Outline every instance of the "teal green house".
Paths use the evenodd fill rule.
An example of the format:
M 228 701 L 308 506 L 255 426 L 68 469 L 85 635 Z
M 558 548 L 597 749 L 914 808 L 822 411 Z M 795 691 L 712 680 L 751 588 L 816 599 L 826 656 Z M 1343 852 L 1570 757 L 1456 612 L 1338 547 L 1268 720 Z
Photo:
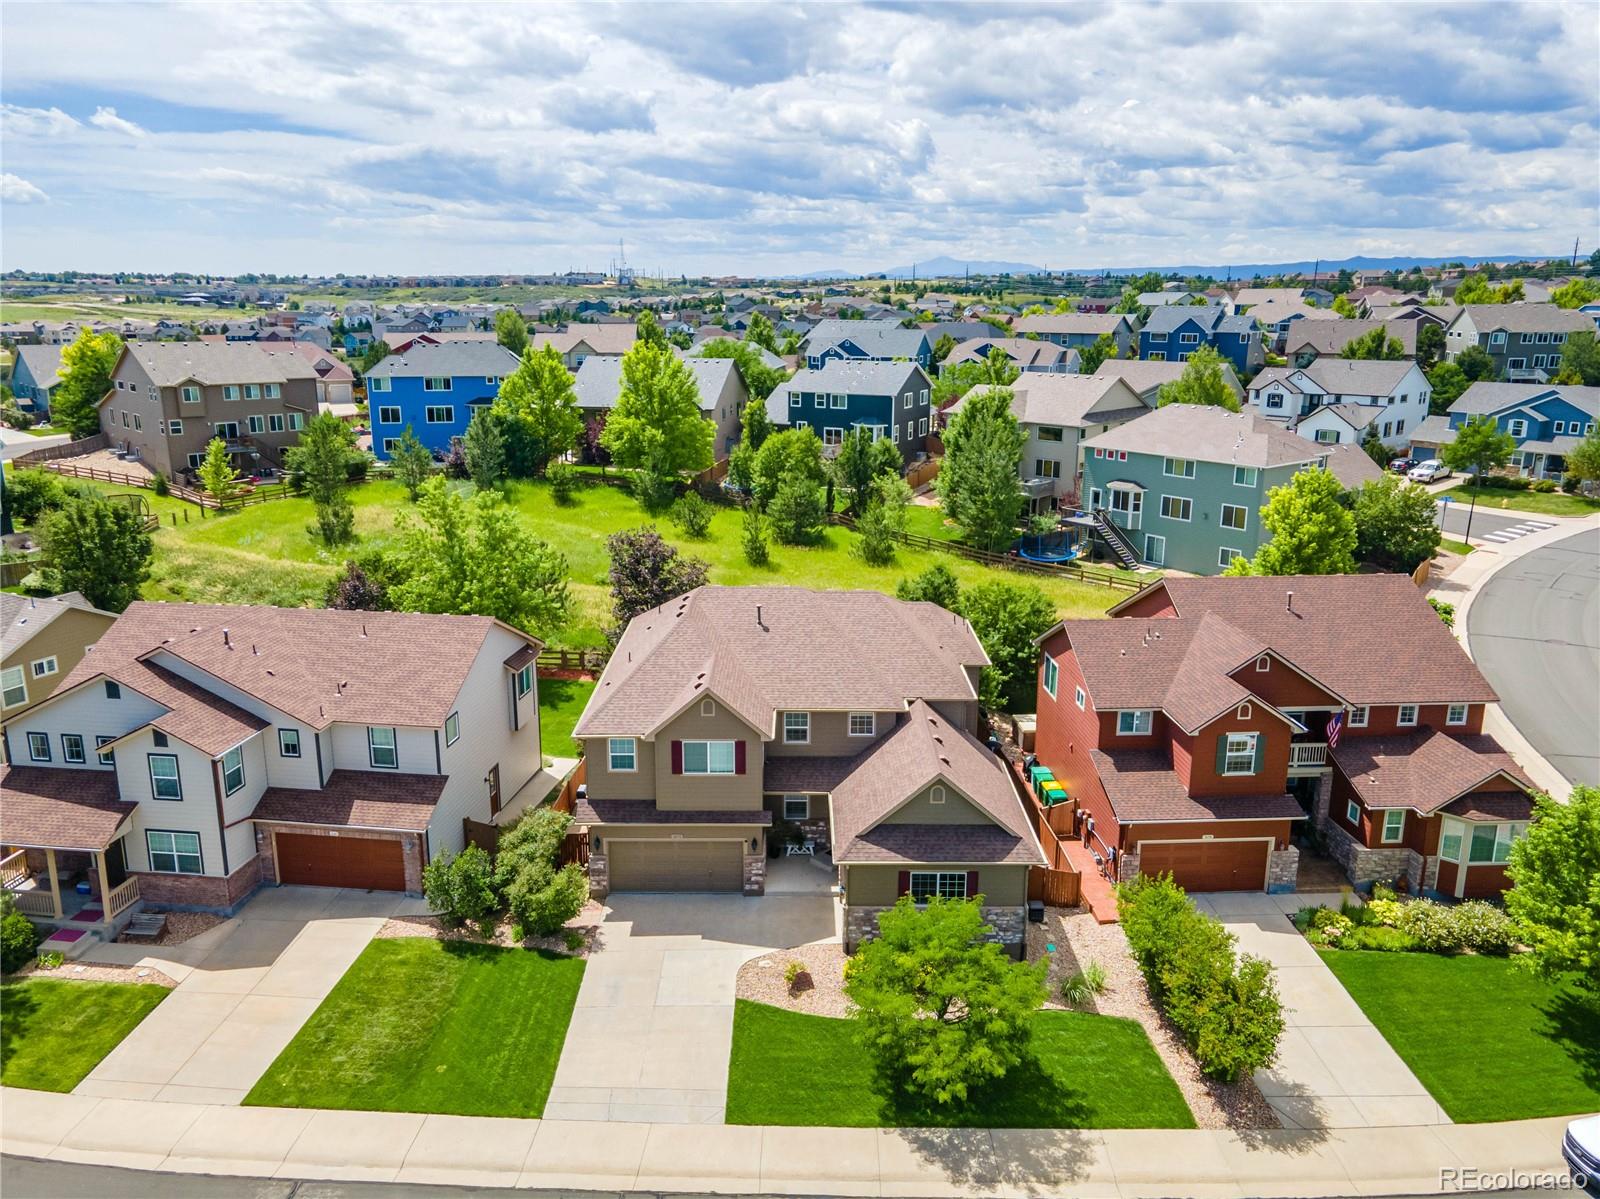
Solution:
M 1220 574 L 1235 557 L 1252 557 L 1266 537 L 1259 517 L 1268 492 L 1307 467 L 1326 466 L 1350 487 L 1379 472 L 1359 449 L 1360 464 L 1334 446 L 1316 444 L 1252 413 L 1231 413 L 1219 407 L 1177 404 L 1157 409 L 1082 442 L 1083 493 L 1091 511 L 1116 528 L 1108 542 L 1120 531 L 1132 553 L 1145 565 L 1204 575 Z

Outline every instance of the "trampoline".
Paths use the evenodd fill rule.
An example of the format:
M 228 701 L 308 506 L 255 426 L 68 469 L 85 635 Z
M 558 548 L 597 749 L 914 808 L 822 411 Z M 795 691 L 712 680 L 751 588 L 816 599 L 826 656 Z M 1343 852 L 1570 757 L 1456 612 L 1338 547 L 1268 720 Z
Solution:
M 1017 553 L 1021 558 L 1032 561 L 1048 563 L 1058 563 L 1072 561 L 1079 556 L 1079 548 L 1075 529 L 1060 528 L 1049 533 L 1024 535 L 1017 544 Z

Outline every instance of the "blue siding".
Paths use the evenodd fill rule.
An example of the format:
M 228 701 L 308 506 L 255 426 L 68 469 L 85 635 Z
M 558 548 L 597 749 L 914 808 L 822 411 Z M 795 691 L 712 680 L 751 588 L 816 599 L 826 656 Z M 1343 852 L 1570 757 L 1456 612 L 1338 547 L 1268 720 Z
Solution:
M 1593 420 L 1586 412 L 1552 392 L 1542 396 L 1536 395 L 1490 414 L 1501 431 L 1512 434 L 1519 447 L 1526 441 L 1547 441 L 1556 436 L 1583 436 Z M 1449 414 L 1450 425 L 1454 430 L 1463 427 L 1471 417 L 1467 413 L 1453 412 Z M 1525 422 L 1520 432 L 1513 427 L 1513 421 Z M 1555 427 L 1558 423 L 1562 426 L 1558 433 Z
M 38 385 L 24 357 L 20 354 L 16 354 L 10 386 L 15 397 L 20 400 L 28 400 L 32 405 L 32 410 L 37 414 L 47 414 L 50 404 L 51 392 Z
M 1152 354 L 1162 354 L 1165 361 L 1179 362 L 1202 346 L 1209 346 L 1231 363 L 1235 371 L 1242 376 L 1250 372 L 1250 349 L 1255 336 L 1249 333 L 1213 332 L 1198 320 L 1186 320 L 1158 341 L 1161 334 L 1145 329 L 1139 333 L 1139 355 L 1141 359 L 1152 360 Z M 1181 341 L 1181 334 L 1195 334 L 1199 340 L 1186 344 Z
M 387 460 L 391 455 L 385 447 L 386 439 L 399 439 L 408 423 L 427 449 L 440 453 L 448 452 L 453 438 L 463 437 L 475 406 L 491 403 L 498 391 L 498 380 L 491 382 L 483 377 L 462 376 L 452 377 L 449 391 L 426 391 L 423 377 L 396 376 L 389 379 L 390 391 L 372 391 L 373 378 L 368 380 L 368 399 L 372 428 L 373 451 L 378 460 Z M 450 420 L 429 423 L 428 408 L 448 408 Z M 398 419 L 386 409 L 399 409 Z

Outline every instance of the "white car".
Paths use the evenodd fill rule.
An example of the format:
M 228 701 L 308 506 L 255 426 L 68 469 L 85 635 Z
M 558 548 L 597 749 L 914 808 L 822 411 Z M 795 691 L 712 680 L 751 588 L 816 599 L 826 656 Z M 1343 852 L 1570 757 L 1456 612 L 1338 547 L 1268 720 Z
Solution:
M 1562 1147 L 1562 1154 L 1572 1173 L 1575 1182 L 1596 1194 L 1600 1194 L 1600 1115 L 1575 1120 L 1567 1126 Z
M 1407 477 L 1411 482 L 1428 483 L 1441 479 L 1448 478 L 1454 473 L 1439 459 L 1430 459 L 1418 463 L 1407 472 Z

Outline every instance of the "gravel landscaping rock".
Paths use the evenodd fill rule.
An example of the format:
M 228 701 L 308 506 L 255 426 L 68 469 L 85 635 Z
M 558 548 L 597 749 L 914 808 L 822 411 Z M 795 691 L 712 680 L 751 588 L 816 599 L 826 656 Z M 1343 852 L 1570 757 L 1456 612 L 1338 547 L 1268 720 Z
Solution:
M 225 922 L 225 917 L 210 913 L 182 912 L 170 912 L 166 914 L 166 928 L 160 937 L 147 940 L 119 938 L 119 942 L 129 944 L 167 946 L 181 944 Z
M 797 1012 L 842 1018 L 849 1016 L 852 1006 L 843 991 L 843 971 L 846 958 L 842 945 L 836 941 L 811 944 L 767 954 L 750 960 L 741 967 L 736 979 L 736 997 Z M 803 963 L 812 983 L 792 993 L 785 979 L 786 968 L 791 961 Z
M 14 974 L 7 976 L 7 981 L 29 977 L 92 982 L 147 983 L 171 989 L 177 986 L 176 981 L 160 971 L 147 966 L 126 966 L 92 963 L 66 962 L 54 969 L 43 969 L 36 959 Z
M 544 950 L 570 956 L 586 957 L 599 947 L 601 922 L 605 912 L 604 906 L 592 899 L 563 929 L 579 934 L 582 942 L 569 945 L 565 933 L 544 937 L 532 937 L 520 940 L 515 937 L 509 920 L 502 918 L 496 926 L 491 937 L 482 937 L 475 927 L 448 928 L 437 916 L 401 916 L 388 919 L 375 936 L 380 939 L 417 937 Z

